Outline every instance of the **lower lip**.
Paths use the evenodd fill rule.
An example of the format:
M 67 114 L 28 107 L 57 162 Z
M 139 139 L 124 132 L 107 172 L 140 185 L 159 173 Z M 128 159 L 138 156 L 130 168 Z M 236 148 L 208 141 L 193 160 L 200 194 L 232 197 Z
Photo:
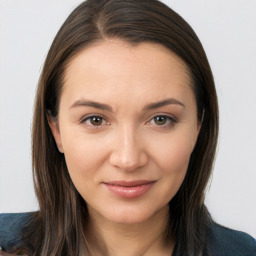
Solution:
M 129 187 L 122 186 L 118 185 L 113 185 L 105 183 L 102 184 L 109 190 L 115 194 L 121 197 L 126 198 L 135 198 L 139 197 L 143 195 L 153 186 L 155 182 L 150 182 L 152 183 L 149 183 L 137 186 Z

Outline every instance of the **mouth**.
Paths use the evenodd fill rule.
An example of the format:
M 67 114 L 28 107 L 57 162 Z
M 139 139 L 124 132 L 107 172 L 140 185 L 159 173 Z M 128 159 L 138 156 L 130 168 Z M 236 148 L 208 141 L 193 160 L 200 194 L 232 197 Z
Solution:
M 138 180 L 134 181 L 115 181 L 103 182 L 102 184 L 111 192 L 120 197 L 127 198 L 135 198 L 139 197 L 143 195 L 151 189 L 151 187 L 157 182 L 154 180 Z

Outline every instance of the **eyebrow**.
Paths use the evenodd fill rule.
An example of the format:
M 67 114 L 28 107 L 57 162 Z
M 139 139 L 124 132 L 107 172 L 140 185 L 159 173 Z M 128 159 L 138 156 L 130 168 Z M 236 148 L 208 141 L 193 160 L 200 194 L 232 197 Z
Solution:
M 70 109 L 72 108 L 84 106 L 92 107 L 103 110 L 106 110 L 110 112 L 114 112 L 113 111 L 112 107 L 106 104 L 101 103 L 93 101 L 87 100 L 77 100 L 70 108 Z M 176 99 L 172 98 L 170 98 L 158 102 L 152 103 L 149 104 L 144 107 L 143 110 L 144 111 L 150 110 L 168 105 L 174 104 L 179 105 L 183 107 L 185 107 L 185 105 L 181 102 Z
M 112 112 L 113 112 L 112 108 L 109 105 L 93 101 L 85 100 L 79 100 L 77 101 L 73 104 L 72 105 L 70 108 L 85 106 L 93 107 L 98 109 L 105 110 Z
M 146 111 L 146 110 L 150 110 L 161 107 L 168 105 L 174 104 L 179 105 L 183 107 L 185 107 L 185 105 L 183 103 L 176 99 L 172 98 L 168 98 L 168 99 L 163 100 L 159 102 L 149 104 L 145 106 L 143 110 Z

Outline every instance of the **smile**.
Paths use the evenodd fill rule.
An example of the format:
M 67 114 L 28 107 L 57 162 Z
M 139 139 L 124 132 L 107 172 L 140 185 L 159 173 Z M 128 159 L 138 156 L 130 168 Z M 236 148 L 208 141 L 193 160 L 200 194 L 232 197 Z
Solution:
M 124 181 L 114 181 L 106 182 L 102 183 L 109 191 L 121 197 L 126 198 L 134 198 L 139 197 L 143 195 L 154 185 L 156 181 L 142 180 L 139 180 L 135 181 L 128 181 L 130 182 Z

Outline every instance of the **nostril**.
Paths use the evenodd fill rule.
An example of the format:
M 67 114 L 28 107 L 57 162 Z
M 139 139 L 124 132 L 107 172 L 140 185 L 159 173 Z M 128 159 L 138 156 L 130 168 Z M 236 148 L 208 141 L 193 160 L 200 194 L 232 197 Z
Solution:
M 127 152 L 127 150 L 122 152 L 119 151 L 113 152 L 110 157 L 110 163 L 115 166 L 125 171 L 133 171 L 147 164 L 147 156 L 145 152 L 136 150 L 137 151 L 133 151 Z

